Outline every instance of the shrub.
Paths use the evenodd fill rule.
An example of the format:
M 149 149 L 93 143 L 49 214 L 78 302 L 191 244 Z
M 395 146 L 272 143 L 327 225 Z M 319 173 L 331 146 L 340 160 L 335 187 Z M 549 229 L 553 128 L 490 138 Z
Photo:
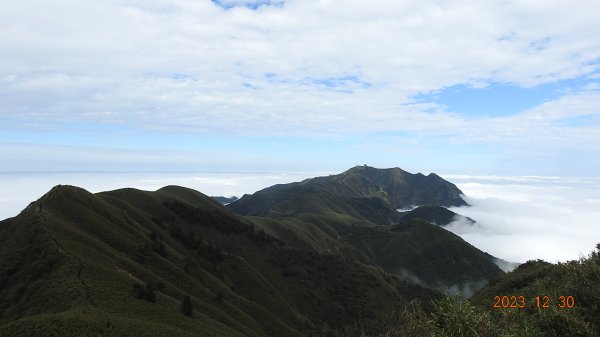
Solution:
M 492 326 L 488 315 L 484 312 L 477 311 L 471 304 L 461 299 L 460 296 L 448 296 L 433 302 L 433 311 L 431 315 L 433 322 L 439 331 L 439 335 L 450 337 L 476 337 L 492 335 Z

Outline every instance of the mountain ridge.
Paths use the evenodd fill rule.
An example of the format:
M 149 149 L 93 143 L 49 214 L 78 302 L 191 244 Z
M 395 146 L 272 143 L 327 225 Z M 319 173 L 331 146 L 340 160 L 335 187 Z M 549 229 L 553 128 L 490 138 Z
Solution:
M 329 236 L 327 245 L 322 249 L 339 251 L 363 262 L 383 267 L 386 271 L 402 277 L 410 275 L 409 279 L 424 285 L 442 290 L 455 292 L 463 288 L 463 294 L 469 295 L 489 281 L 503 274 L 496 264 L 494 258 L 480 251 L 449 231 L 437 228 L 435 224 L 444 226 L 453 221 L 454 217 L 459 215 L 441 206 L 468 205 L 461 197 L 462 192 L 453 184 L 432 173 L 428 175 L 409 173 L 399 168 L 379 169 L 367 166 L 356 166 L 340 174 L 307 179 L 300 182 L 274 185 L 261 190 L 251 195 L 246 195 L 225 207 L 243 216 L 253 216 L 259 221 L 267 222 L 264 218 L 276 219 L 285 224 L 290 221 L 296 221 L 305 227 L 312 226 Z M 410 212 L 397 212 L 398 208 L 421 203 L 426 204 Z M 447 269 L 453 260 L 460 272 Z M 424 252 L 432 252 L 429 259 L 422 258 Z M 431 257 L 447 255 L 448 261 Z M 427 237 L 441 237 L 437 241 Z M 456 244 L 445 245 L 450 242 L 460 242 Z M 465 276 L 455 278 L 458 273 Z M 291 225 L 288 230 L 295 231 Z
M 359 173 L 337 176 L 343 183 L 308 186 L 281 185 L 266 189 L 293 199 L 299 194 L 309 201 L 315 193 L 327 206 L 297 213 L 294 203 L 278 209 L 287 213 L 252 216 L 237 214 L 203 193 L 180 186 L 166 186 L 153 192 L 127 188 L 93 194 L 76 186 L 57 185 L 14 217 L 0 221 L 0 337 L 41 336 L 48 337 L 110 336 L 322 336 L 449 335 L 451 331 L 468 331 L 470 335 L 500 336 L 529 331 L 531 336 L 562 335 L 597 336 L 599 255 L 596 251 L 589 258 L 555 265 L 533 260 L 505 275 L 495 264 L 496 259 L 444 229 L 442 224 L 457 215 L 440 206 L 422 206 L 406 213 L 393 210 L 390 194 L 377 186 L 378 172 L 368 172 L 372 179 Z M 576 306 L 573 310 L 539 310 L 532 306 L 522 311 L 491 310 L 493 295 L 525 295 L 530 302 L 540 295 L 574 295 Z M 466 293 L 478 292 L 468 303 L 430 288 Z M 182 310 L 186 298 L 188 309 Z
M 0 290 L 0 335 L 36 335 L 35 331 L 47 331 L 45 335 L 76 336 L 87 334 L 144 335 L 299 336 L 322 325 L 342 327 L 360 314 L 373 318 L 396 306 L 401 306 L 416 298 L 434 298 L 440 294 L 389 275 L 379 268 L 346 260 L 341 256 L 288 247 L 284 242 L 267 234 L 256 224 L 227 210 L 209 197 L 191 189 L 169 186 L 153 192 L 125 189 L 92 194 L 80 188 L 65 185 L 55 187 L 15 217 L 0 222 L 0 282 L 3 286 Z M 186 318 L 177 311 L 178 304 L 187 294 L 194 306 L 193 318 Z M 18 244 L 9 244 L 11 238 L 20 238 Z M 30 255 L 20 253 L 25 246 Z
M 344 218 L 342 222 L 353 221 L 358 224 L 368 226 L 394 224 L 401 218 L 395 209 L 413 205 L 456 206 L 467 206 L 468 204 L 460 197 L 463 193 L 453 184 L 436 175 L 411 174 L 398 168 L 378 169 L 367 166 L 357 166 L 340 174 L 307 179 L 300 182 L 274 185 L 261 190 L 251 195 L 244 195 L 238 200 L 228 205 L 227 208 L 239 214 L 279 218 L 303 213 L 316 214 L 327 219 L 334 224 L 336 218 Z

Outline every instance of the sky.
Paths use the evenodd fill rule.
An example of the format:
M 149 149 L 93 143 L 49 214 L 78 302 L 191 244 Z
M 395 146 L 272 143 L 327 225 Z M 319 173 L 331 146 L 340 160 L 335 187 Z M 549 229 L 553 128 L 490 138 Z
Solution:
M 597 176 L 600 165 L 600 36 L 599 1 L 466 1 L 406 1 L 206 0 L 58 0 L 50 2 L 25 0 L 0 2 L 0 154 L 1 172 L 279 172 L 294 173 L 338 172 L 358 164 L 401 168 L 414 172 L 440 172 L 471 175 L 506 175 Z

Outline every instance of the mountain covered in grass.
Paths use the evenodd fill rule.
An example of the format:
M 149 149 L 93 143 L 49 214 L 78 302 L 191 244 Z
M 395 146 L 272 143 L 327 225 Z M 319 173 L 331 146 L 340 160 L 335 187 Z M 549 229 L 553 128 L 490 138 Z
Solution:
M 326 327 L 341 327 L 359 318 L 374 318 L 414 300 L 436 298 L 438 293 L 389 274 L 376 266 L 349 259 L 341 255 L 294 247 L 267 233 L 251 220 L 235 215 L 207 196 L 186 188 L 170 186 L 154 192 L 125 189 L 95 194 L 70 186 L 57 186 L 37 201 L 32 203 L 16 217 L 0 221 L 0 336 L 82 336 L 86 335 L 133 336 L 301 336 Z M 193 309 L 186 316 L 180 308 L 187 297 Z
M 177 186 L 168 186 L 153 192 L 125 189 L 93 194 L 74 186 L 57 186 L 14 217 L 0 222 L 0 336 L 304 336 L 343 333 L 354 321 L 377 322 L 391 312 L 400 312 L 410 303 L 422 303 L 427 308 L 431 300 L 442 298 L 442 291 L 470 293 L 505 274 L 493 263 L 494 258 L 433 223 L 438 208 L 411 218 L 395 210 L 408 205 L 464 205 L 457 187 L 435 175 L 413 175 L 398 169 L 381 170 L 368 167 L 356 167 L 339 175 L 311 179 L 298 183 L 274 186 L 242 198 L 225 208 L 220 202 L 197 191 Z
M 360 224 L 371 222 L 379 224 L 392 223 L 399 217 L 394 210 L 414 205 L 457 206 L 468 205 L 460 196 L 462 192 L 453 184 L 432 173 L 427 176 L 419 173 L 411 174 L 399 168 L 381 169 L 365 166 L 358 166 L 340 174 L 308 179 L 301 182 L 275 185 L 250 195 L 246 195 L 227 207 L 240 214 L 273 217 L 281 217 L 306 213 L 316 213 L 328 217 L 332 220 L 339 219 L 346 221 L 351 219 Z
M 455 185 L 435 175 L 412 174 L 397 168 L 381 169 L 365 166 L 358 166 L 340 174 L 309 179 L 296 183 L 276 185 L 243 197 L 226 207 L 230 210 L 252 218 L 268 227 L 277 220 L 276 230 L 285 231 L 291 242 L 300 241 L 326 251 L 335 251 L 349 258 L 384 268 L 388 272 L 411 280 L 421 285 L 455 293 L 471 294 L 489 281 L 504 274 L 494 262 L 495 258 L 479 250 L 452 233 L 436 225 L 447 225 L 458 215 L 442 206 L 467 205 L 461 197 L 462 193 Z M 409 212 L 396 211 L 410 205 L 423 205 Z
M 277 185 L 245 197 L 226 208 L 213 198 L 184 187 L 168 186 L 153 192 L 125 189 L 93 194 L 74 186 L 57 186 L 14 217 L 0 222 L 0 336 L 350 336 L 597 336 L 600 328 L 600 271 L 597 252 L 578 261 L 554 265 L 541 261 L 531 261 L 506 274 L 493 263 L 498 261 L 442 227 L 458 215 L 443 208 L 457 203 L 461 193 L 455 186 L 436 176 L 411 175 L 399 169 L 380 170 L 368 167 L 356 167 L 339 175 L 310 179 L 300 183 Z M 548 295 L 555 305 L 560 296 L 573 296 L 575 305 L 567 311 L 555 306 L 545 310 L 534 307 L 534 297 Z M 495 296 L 526 296 L 527 309 L 492 309 Z M 395 209 L 421 204 L 415 210 L 400 213 Z M 425 191 L 409 190 L 417 180 Z M 462 294 L 462 298 L 444 296 L 442 292 Z M 468 302 L 461 299 L 476 292 Z

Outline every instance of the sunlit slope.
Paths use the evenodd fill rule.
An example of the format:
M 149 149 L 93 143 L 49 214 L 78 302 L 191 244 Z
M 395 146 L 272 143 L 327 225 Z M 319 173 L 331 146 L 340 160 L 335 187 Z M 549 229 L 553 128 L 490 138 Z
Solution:
M 193 190 L 170 186 L 154 192 L 125 189 L 95 195 L 77 187 L 57 186 L 17 216 L 0 222 L 0 336 L 78 336 L 87 335 L 128 336 L 299 336 L 322 326 L 343 326 L 359 317 L 374 318 L 393 308 L 400 308 L 413 299 L 437 297 L 436 293 L 409 283 L 378 268 L 353 261 L 336 254 L 323 253 L 311 247 L 295 248 L 259 229 L 260 225 L 233 214 L 205 195 Z M 179 309 L 185 295 L 191 296 L 193 307 L 192 317 L 184 316 Z

